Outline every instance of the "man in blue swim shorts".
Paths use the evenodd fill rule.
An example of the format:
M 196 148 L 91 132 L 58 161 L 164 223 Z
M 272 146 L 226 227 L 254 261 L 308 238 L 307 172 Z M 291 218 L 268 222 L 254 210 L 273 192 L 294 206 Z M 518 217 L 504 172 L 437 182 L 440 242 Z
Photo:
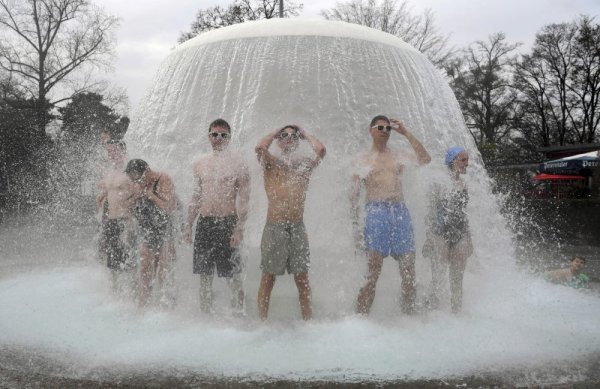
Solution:
M 368 315 L 375 296 L 376 283 L 380 275 L 384 257 L 391 256 L 398 261 L 402 280 L 402 311 L 409 314 L 414 312 L 415 288 L 415 250 L 413 229 L 410 214 L 404 203 L 402 180 L 403 171 L 407 165 L 424 165 L 430 162 L 431 158 L 421 143 L 406 128 L 400 121 L 381 115 L 372 119 L 369 129 L 372 140 L 371 150 L 360 155 L 357 161 L 357 170 L 352 179 L 352 204 L 355 241 L 363 244 L 368 256 L 368 270 L 365 283 L 359 292 L 356 308 L 357 313 Z M 411 146 L 414 152 L 391 149 L 388 144 L 392 131 L 404 136 Z M 359 226 L 359 199 L 363 187 L 366 192 L 365 223 L 363 232 Z

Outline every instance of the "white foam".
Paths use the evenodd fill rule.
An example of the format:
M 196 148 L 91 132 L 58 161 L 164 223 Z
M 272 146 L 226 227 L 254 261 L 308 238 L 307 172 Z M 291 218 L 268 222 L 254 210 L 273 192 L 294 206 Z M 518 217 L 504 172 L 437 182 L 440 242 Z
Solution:
M 177 46 L 176 50 L 181 50 L 196 46 L 222 41 L 238 39 L 246 39 L 262 37 L 289 36 L 320 36 L 364 40 L 393 46 L 408 50 L 416 51 L 413 47 L 394 35 L 356 24 L 339 21 L 333 21 L 302 19 L 283 19 L 276 18 L 267 20 L 251 21 L 205 32 Z
M 445 309 L 409 317 L 402 316 L 389 291 L 396 289 L 398 275 L 388 267 L 382 280 L 373 313 L 367 320 L 350 315 L 351 305 L 331 304 L 332 298 L 327 286 L 316 276 L 313 285 L 316 319 L 308 323 L 300 321 L 294 293 L 283 292 L 288 286 L 278 285 L 273 294 L 272 317 L 266 325 L 257 321 L 253 304 L 259 274 L 252 269 L 246 281 L 249 307 L 248 319 L 233 319 L 220 313 L 215 320 L 199 315 L 197 302 L 191 297 L 197 290 L 185 280 L 191 276 L 180 277 L 180 304 L 175 311 L 148 310 L 140 311 L 130 302 L 120 300 L 110 292 L 106 270 L 96 265 L 83 265 L 24 273 L 0 281 L 0 346 L 20 346 L 32 350 L 53 350 L 52 355 L 65 355 L 82 374 L 92 369 L 145 370 L 154 368 L 193 372 L 210 376 L 338 380 L 342 381 L 440 378 L 539 366 L 555 362 L 570 363 L 600 350 L 597 324 L 600 320 L 600 300 L 597 296 L 544 282 L 519 273 L 499 277 L 490 271 L 468 272 L 465 282 L 465 312 L 455 317 Z M 353 299 L 357 289 L 356 285 L 344 291 Z M 182 260 L 183 273 L 188 270 L 189 261 Z M 218 288 L 219 305 L 226 300 Z M 316 272 L 324 270 L 322 264 L 317 266 Z

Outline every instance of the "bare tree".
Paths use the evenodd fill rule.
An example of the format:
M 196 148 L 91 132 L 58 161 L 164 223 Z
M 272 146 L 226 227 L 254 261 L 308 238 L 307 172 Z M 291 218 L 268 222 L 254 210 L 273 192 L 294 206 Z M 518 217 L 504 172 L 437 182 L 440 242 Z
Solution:
M 18 1 L 0 0 L 0 30 L 3 35 L 0 45 L 0 68 L 16 77 L 29 96 L 38 102 L 37 110 L 39 135 L 43 136 L 46 120 L 47 107 L 58 101 L 50 101 L 50 94 L 53 89 L 69 80 L 71 76 L 87 64 L 99 66 L 109 66 L 109 61 L 113 52 L 114 40 L 112 34 L 118 23 L 118 19 L 105 13 L 99 8 L 91 4 L 89 0 L 22 0 Z
M 466 123 L 478 145 L 488 144 L 496 145 L 507 137 L 514 129 L 513 121 L 516 110 L 517 93 L 512 87 L 512 76 L 514 57 L 513 53 L 520 44 L 507 44 L 503 33 L 497 33 L 489 36 L 488 41 L 476 41 L 461 53 L 446 69 L 446 73 L 451 79 L 450 83 L 461 106 Z
M 523 93 L 522 105 L 533 107 L 538 111 L 538 120 L 541 125 L 540 129 L 543 147 L 553 144 L 563 145 L 576 141 L 574 136 L 579 125 L 579 99 L 574 91 L 579 89 L 574 80 L 573 76 L 579 60 L 576 48 L 577 25 L 573 23 L 561 23 L 544 26 L 537 35 L 531 54 L 523 55 L 517 66 L 517 85 Z
M 279 16 L 279 4 L 280 0 L 236 0 L 227 7 L 216 6 L 206 9 L 199 10 L 189 32 L 185 32 L 180 35 L 178 42 L 182 43 L 204 32 L 211 30 L 249 21 L 274 18 Z M 297 16 L 302 9 L 303 5 L 294 0 L 285 0 L 283 12 L 284 17 Z
M 583 15 L 578 22 L 578 32 L 576 38 L 575 54 L 578 59 L 573 75 L 575 89 L 574 87 L 573 92 L 579 101 L 581 116 L 579 130 L 576 134 L 578 141 L 582 143 L 590 143 L 594 142 L 598 128 L 600 125 L 600 25 L 594 23 L 592 18 Z
M 337 3 L 331 10 L 322 10 L 321 14 L 325 19 L 343 21 L 362 25 L 383 31 L 399 37 L 426 55 L 431 62 L 440 68 L 450 58 L 454 50 L 449 45 L 449 35 L 440 34 L 435 25 L 434 13 L 428 8 L 420 15 L 413 14 L 409 6 L 408 0 L 399 1 L 395 0 L 351 0 Z

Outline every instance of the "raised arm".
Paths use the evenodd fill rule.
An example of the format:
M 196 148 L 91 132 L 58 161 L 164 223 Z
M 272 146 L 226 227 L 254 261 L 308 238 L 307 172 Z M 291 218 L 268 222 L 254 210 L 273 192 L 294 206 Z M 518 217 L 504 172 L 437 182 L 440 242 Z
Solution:
M 262 138 L 256 146 L 255 149 L 259 162 L 265 167 L 271 165 L 275 160 L 272 154 L 268 151 L 275 138 L 279 135 L 280 129 L 275 129 Z
M 390 122 L 395 125 L 393 126 L 396 131 L 406 137 L 406 138 L 415 152 L 416 154 L 419 165 L 423 165 L 427 164 L 431 161 L 431 157 L 427 151 L 417 138 L 412 135 L 407 129 L 402 122 L 396 119 L 390 119 Z
M 326 147 L 314 136 L 308 133 L 303 129 L 299 128 L 299 138 L 309 142 L 312 148 L 315 153 L 316 157 L 312 162 L 312 167 L 316 167 L 324 157 L 326 154 Z

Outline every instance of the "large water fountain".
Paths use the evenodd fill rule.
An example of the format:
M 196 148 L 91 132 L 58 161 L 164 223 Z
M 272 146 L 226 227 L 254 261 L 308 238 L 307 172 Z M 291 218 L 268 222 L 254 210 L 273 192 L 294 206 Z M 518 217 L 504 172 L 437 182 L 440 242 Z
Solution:
M 36 350 L 69 366 L 67 373 L 81 378 L 120 374 L 197 375 L 235 379 L 290 379 L 347 381 L 439 379 L 484 374 L 501 376 L 513 371 L 519 372 L 513 382 L 533 382 L 542 370 L 549 381 L 578 376 L 570 368 L 586 359 L 597 360 L 599 348 L 600 299 L 596 296 L 548 284 L 516 269 L 511 236 L 490 189 L 490 182 L 453 95 L 442 75 L 423 55 L 397 38 L 375 30 L 340 22 L 273 20 L 237 25 L 206 33 L 175 48 L 159 69 L 154 82 L 138 108 L 126 139 L 132 157 L 146 158 L 154 168 L 172 173 L 184 204 L 191 195 L 191 166 L 197 155 L 209 151 L 206 135 L 210 121 L 221 116 L 233 127 L 233 146 L 248 158 L 253 177 L 251 206 L 245 245 L 248 318 L 232 318 L 226 310 L 226 289 L 217 281 L 217 316 L 209 319 L 198 312 L 197 281 L 191 273 L 191 248 L 180 246 L 176 277 L 180 303 L 174 311 L 137 311 L 131 302 L 112 295 L 104 268 L 85 259 L 94 255 L 90 249 L 77 253 L 83 260 L 74 265 L 15 274 L 0 280 L 0 345 Z M 415 221 L 417 247 L 422 246 L 428 187 L 442 172 L 443 151 L 450 145 L 462 145 L 471 152 L 471 165 L 467 179 L 471 196 L 469 213 L 475 248 L 465 276 L 464 314 L 450 315 L 447 303 L 441 310 L 403 317 L 398 306 L 399 276 L 395 262 L 386 259 L 371 317 L 365 319 L 353 316 L 353 302 L 365 271 L 365 258 L 355 254 L 348 214 L 348 186 L 354 154 L 369 146 L 368 123 L 378 113 L 401 119 L 433 156 L 431 165 L 406 172 L 406 201 Z M 259 238 L 267 211 L 260 170 L 254 156 L 254 145 L 268 130 L 295 122 L 322 139 L 329 153 L 316 172 L 309 190 L 305 218 L 311 246 L 313 295 L 315 318 L 310 324 L 300 320 L 295 288 L 288 276 L 280 278 L 273 293 L 269 322 L 265 326 L 257 321 L 254 297 L 258 286 Z M 427 294 L 431 275 L 427 261 L 417 255 L 418 294 L 421 298 Z M 392 147 L 408 147 L 402 136 L 392 136 Z

